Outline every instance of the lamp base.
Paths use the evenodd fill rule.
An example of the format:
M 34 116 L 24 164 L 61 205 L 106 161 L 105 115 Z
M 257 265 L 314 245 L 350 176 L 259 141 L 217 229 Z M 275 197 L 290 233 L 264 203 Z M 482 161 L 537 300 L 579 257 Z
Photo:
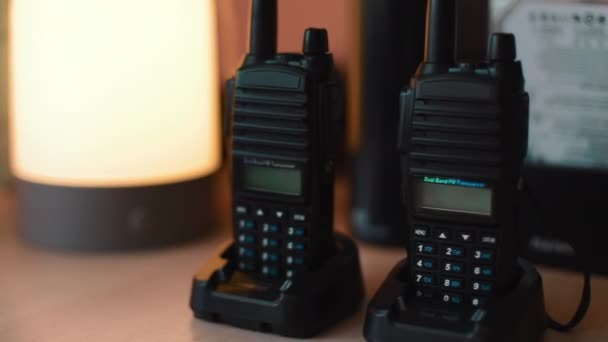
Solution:
M 123 250 L 153 248 L 186 242 L 198 238 L 214 226 L 212 202 L 209 195 L 213 188 L 213 176 L 184 182 L 156 186 L 113 188 L 85 188 L 45 185 L 17 179 L 16 184 L 18 199 L 19 228 L 22 235 L 28 242 L 48 248 L 72 250 Z

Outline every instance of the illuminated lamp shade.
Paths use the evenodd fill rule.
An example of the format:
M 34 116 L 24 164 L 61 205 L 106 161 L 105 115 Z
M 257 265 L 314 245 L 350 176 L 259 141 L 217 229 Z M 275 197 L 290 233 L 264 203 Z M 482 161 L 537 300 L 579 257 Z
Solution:
M 21 232 L 28 240 L 45 246 L 73 249 L 120 249 L 152 247 L 187 241 L 204 232 L 209 217 L 211 178 L 221 164 L 219 110 L 219 89 L 215 5 L 215 0 L 13 0 L 10 12 L 11 106 L 10 122 L 11 168 L 17 180 Z

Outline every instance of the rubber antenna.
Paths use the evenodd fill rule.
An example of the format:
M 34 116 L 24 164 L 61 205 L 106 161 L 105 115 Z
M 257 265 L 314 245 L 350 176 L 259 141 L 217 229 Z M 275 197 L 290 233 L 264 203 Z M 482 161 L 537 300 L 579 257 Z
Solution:
M 455 56 L 455 36 L 456 26 L 455 28 L 456 13 L 455 6 L 456 0 L 428 0 L 427 13 L 425 54 L 424 59 L 425 64 L 430 64 L 450 66 L 454 64 Z
M 257 63 L 262 62 L 275 56 L 277 49 L 277 0 L 253 0 L 252 3 L 251 29 L 250 36 L 250 49 L 248 57 L 249 62 Z

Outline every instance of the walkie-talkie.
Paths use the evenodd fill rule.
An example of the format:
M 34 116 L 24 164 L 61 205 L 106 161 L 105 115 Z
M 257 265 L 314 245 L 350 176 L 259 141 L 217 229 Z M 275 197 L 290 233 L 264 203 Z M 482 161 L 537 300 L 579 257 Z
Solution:
M 490 297 L 507 293 L 519 282 L 521 273 L 518 263 L 517 240 L 518 184 L 527 147 L 527 135 L 529 98 L 524 89 L 522 66 L 516 59 L 516 47 L 514 35 L 495 33 L 490 37 L 487 61 L 455 63 L 455 0 L 429 0 L 425 59 L 412 79 L 409 88 L 402 92 L 400 100 L 401 119 L 399 137 L 399 147 L 402 155 L 403 197 L 407 207 L 409 224 L 409 281 L 411 294 L 441 304 L 480 306 Z
M 235 77 L 228 83 L 226 101 L 225 129 L 232 157 L 232 181 L 234 240 L 223 246 L 217 256 L 209 260 L 194 277 L 190 305 L 196 317 L 210 321 L 234 325 L 242 328 L 299 338 L 310 338 L 356 312 L 365 295 L 357 247 L 352 239 L 333 231 L 334 160 L 343 123 L 344 95 L 328 46 L 327 30 L 310 28 L 305 31 L 303 53 L 277 54 L 277 0 L 253 0 L 250 51 Z
M 253 0 L 250 51 L 233 80 L 229 81 L 227 114 L 230 124 L 226 127 L 232 137 L 233 189 L 235 251 L 239 270 L 248 274 L 270 280 L 292 279 L 302 272 L 313 269 L 335 253 L 336 245 L 333 230 L 334 161 L 342 107 L 342 92 L 336 74 L 332 56 L 329 52 L 327 30 L 310 28 L 305 31 L 302 54 L 289 53 L 277 55 L 277 0 Z
M 455 29 L 457 0 L 428 0 L 425 56 L 408 88 L 401 93 L 398 144 L 401 156 L 402 194 L 406 206 L 409 229 L 408 256 L 394 267 L 368 306 L 364 331 L 367 340 L 378 342 L 417 341 L 432 342 L 451 342 L 540 341 L 547 325 L 542 280 L 535 267 L 519 256 L 517 248 L 520 177 L 527 148 L 529 98 L 524 89 L 522 66 L 517 60 L 514 35 L 499 33 L 493 34 L 490 39 L 487 61 L 455 63 Z

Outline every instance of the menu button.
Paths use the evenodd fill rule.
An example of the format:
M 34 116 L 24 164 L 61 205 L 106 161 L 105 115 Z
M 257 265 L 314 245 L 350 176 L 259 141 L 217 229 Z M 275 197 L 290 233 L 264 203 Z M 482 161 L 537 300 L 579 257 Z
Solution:
M 299 213 L 294 213 L 292 217 L 293 221 L 301 222 L 305 222 L 307 219 L 305 214 Z
M 420 237 L 425 238 L 429 236 L 429 228 L 424 226 L 413 226 L 414 235 L 418 237 Z
M 497 243 L 497 239 L 496 235 L 490 234 L 485 234 L 481 236 L 481 243 L 489 245 L 496 245 Z

